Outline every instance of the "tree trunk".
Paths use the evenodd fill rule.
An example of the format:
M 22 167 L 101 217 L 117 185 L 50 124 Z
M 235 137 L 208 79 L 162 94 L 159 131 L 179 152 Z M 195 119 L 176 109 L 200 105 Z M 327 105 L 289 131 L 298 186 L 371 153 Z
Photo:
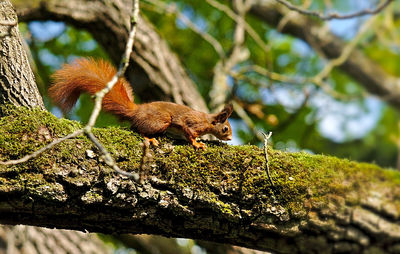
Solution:
M 269 0 L 263 1 L 257 0 L 254 4 L 251 9 L 252 14 L 272 26 L 277 27 L 283 18 L 285 19 L 284 25 L 281 31 L 303 40 L 318 53 L 329 59 L 333 59 L 339 57 L 346 45 L 344 41 L 325 28 L 324 23 L 318 22 L 304 15 L 294 12 L 289 15 L 290 10 L 274 1 Z M 353 52 L 339 68 L 355 80 L 368 91 L 372 94 L 379 96 L 382 100 L 386 101 L 395 107 L 400 109 L 400 93 L 398 87 L 400 80 L 396 77 L 392 76 L 384 71 L 379 65 L 364 55 L 361 50 L 355 49 Z
M 5 25 L 0 25 L 0 97 L 0 104 L 12 104 L 17 106 L 38 107 L 44 110 L 44 105 L 36 85 L 32 71 L 29 64 L 19 31 L 16 13 L 8 0 L 0 2 L 0 16 L 1 22 L 15 22 L 15 24 Z
M 340 252 L 353 253 L 368 252 L 398 253 L 400 245 L 400 172 L 382 169 L 372 164 L 357 163 L 326 156 L 269 151 L 270 163 L 274 186 L 270 184 L 264 170 L 264 155 L 259 148 L 251 146 L 229 146 L 216 142 L 209 143 L 207 151 L 196 151 L 189 145 L 177 144 L 163 138 L 159 147 L 151 149 L 152 158 L 145 167 L 149 168 L 148 179 L 143 185 L 111 172 L 102 159 L 91 152 L 95 147 L 86 138 L 81 137 L 63 143 L 37 158 L 20 165 L 0 168 L 0 223 L 11 224 L 25 224 L 113 234 L 128 233 L 157 234 L 170 237 L 183 237 L 237 245 L 260 250 L 270 250 L 280 253 L 327 253 Z M 19 157 L 78 127 L 76 123 L 58 119 L 46 112 L 8 109 L 11 115 L 0 120 L 0 148 L 1 160 Z M 141 167 L 141 138 L 128 130 L 110 129 L 95 129 L 95 134 L 113 154 L 122 169 L 129 171 L 138 171 Z M 9 145 L 16 140 L 21 140 L 19 144 Z
M 126 75 L 133 85 L 134 92 L 144 101 L 155 100 L 173 101 L 180 104 L 185 104 L 193 108 L 204 112 L 208 112 L 206 105 L 195 84 L 188 76 L 178 58 L 170 49 L 167 44 L 157 33 L 150 23 L 145 18 L 140 18 L 138 25 L 138 31 L 130 64 Z M 26 1 L 16 1 L 16 7 L 21 21 L 44 20 L 54 20 L 65 21 L 79 28 L 87 29 L 103 47 L 115 63 L 119 63 L 122 54 L 124 50 L 129 31 L 130 11 L 132 7 L 131 0 L 98 1 L 82 0 L 43 0 L 34 2 Z

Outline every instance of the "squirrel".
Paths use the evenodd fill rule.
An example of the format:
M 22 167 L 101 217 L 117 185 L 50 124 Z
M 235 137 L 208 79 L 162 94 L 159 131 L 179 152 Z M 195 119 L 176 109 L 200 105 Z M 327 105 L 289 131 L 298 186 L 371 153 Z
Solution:
M 190 142 L 195 148 L 206 150 L 206 145 L 201 142 L 197 142 L 196 138 L 206 134 L 211 134 L 222 140 L 232 140 L 232 132 L 231 127 L 227 119 L 231 114 L 233 110 L 232 104 L 225 105 L 221 112 L 214 114 L 209 114 L 191 109 L 190 107 L 170 102 L 159 101 L 141 104 L 135 104 L 131 86 L 125 78 L 119 78 L 117 82 L 111 90 L 103 99 L 102 105 L 102 109 L 117 116 L 121 120 L 126 120 L 130 122 L 133 130 L 138 132 L 148 141 L 156 147 L 159 143 L 153 136 L 168 133 L 183 138 Z M 48 91 L 49 95 L 53 102 L 67 112 L 73 107 L 81 93 L 87 92 L 92 95 L 104 88 L 109 81 L 117 72 L 116 68 L 108 62 L 102 59 L 96 60 L 92 58 L 80 58 L 69 64 L 66 64 L 52 75 L 53 83 Z

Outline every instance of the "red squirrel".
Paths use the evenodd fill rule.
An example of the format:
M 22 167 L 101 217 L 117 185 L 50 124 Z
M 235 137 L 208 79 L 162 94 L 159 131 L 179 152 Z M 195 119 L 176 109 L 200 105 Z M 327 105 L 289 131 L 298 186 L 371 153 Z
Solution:
M 141 134 L 147 140 L 156 147 L 159 143 L 153 136 L 165 133 L 177 135 L 189 141 L 196 148 L 205 150 L 206 146 L 204 143 L 195 141 L 197 137 L 207 134 L 211 134 L 222 140 L 232 140 L 232 132 L 231 127 L 227 119 L 231 114 L 233 109 L 231 104 L 226 105 L 221 112 L 214 114 L 209 114 L 197 111 L 185 106 L 174 103 L 158 101 L 144 104 L 135 104 L 131 86 L 125 78 L 120 78 L 110 92 L 105 95 L 102 104 L 102 109 L 115 115 L 122 120 L 128 120 L 132 124 L 132 128 Z M 50 98 L 65 111 L 69 111 L 76 102 L 82 92 L 86 92 L 92 95 L 104 88 L 111 78 L 116 74 L 117 70 L 109 62 L 102 60 L 95 60 L 91 58 L 80 58 L 69 64 L 64 65 L 61 69 L 55 72 L 52 76 L 54 83 L 48 90 Z

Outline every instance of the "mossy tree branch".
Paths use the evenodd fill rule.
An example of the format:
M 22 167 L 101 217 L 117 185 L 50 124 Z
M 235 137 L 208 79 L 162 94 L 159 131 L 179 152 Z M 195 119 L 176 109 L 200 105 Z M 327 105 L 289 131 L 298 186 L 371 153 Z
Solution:
M 210 144 L 206 151 L 196 151 L 188 145 L 161 138 L 161 147 L 152 149 L 153 159 L 149 164 L 148 181 L 142 185 L 114 173 L 106 166 L 102 158 L 90 153 L 94 146 L 84 136 L 63 143 L 38 157 L 23 164 L 11 166 L 0 166 L 0 224 L 24 224 L 108 233 L 139 233 L 158 234 L 171 237 L 183 237 L 227 243 L 262 250 L 271 250 L 281 253 L 332 251 L 359 252 L 367 250 L 379 250 L 389 253 L 398 251 L 400 246 L 400 173 L 382 169 L 374 165 L 352 162 L 332 157 L 299 153 L 287 153 L 269 150 L 270 166 L 275 186 L 271 187 L 264 170 L 264 157 L 261 149 L 251 146 L 230 146 L 215 142 Z M 54 139 L 80 127 L 76 122 L 56 118 L 47 112 L 22 109 L 7 109 L 8 115 L 0 119 L 0 160 L 14 159 L 35 150 Z M 118 128 L 94 129 L 101 141 L 113 154 L 122 170 L 136 171 L 140 168 L 141 150 L 141 138 L 130 131 Z

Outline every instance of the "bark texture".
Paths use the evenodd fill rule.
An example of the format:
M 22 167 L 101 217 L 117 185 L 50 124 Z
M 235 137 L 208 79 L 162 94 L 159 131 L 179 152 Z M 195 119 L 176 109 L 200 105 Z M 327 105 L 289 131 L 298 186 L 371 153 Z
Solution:
M 0 223 L 11 224 L 23 224 L 117 234 L 122 233 L 142 233 L 198 239 L 231 244 L 262 250 L 270 250 L 280 253 L 378 253 L 398 253 L 400 249 L 400 172 L 381 169 L 373 165 L 352 162 L 331 157 L 296 153 L 286 153 L 270 150 L 270 168 L 275 186 L 270 185 L 264 170 L 264 156 L 260 149 L 250 146 L 229 146 L 212 141 L 206 151 L 196 151 L 190 146 L 162 138 L 160 147 L 151 149 L 152 158 L 148 163 L 148 180 L 143 184 L 138 184 L 119 175 L 113 174 L 100 157 L 93 153 L 94 147 L 86 138 L 82 137 L 66 142 L 37 158 L 18 166 L 0 167 Z M 58 119 L 44 111 L 9 110 L 10 116 L 1 118 L 0 141 L 0 160 L 19 157 L 78 127 L 77 123 Z M 141 166 L 141 138 L 132 132 L 115 128 L 97 129 L 95 133 L 113 154 L 122 169 L 136 172 Z M 15 140 L 22 141 L 15 145 Z
M 329 59 L 333 59 L 338 57 L 346 46 L 346 42 L 341 39 L 324 27 L 324 23 L 319 22 L 311 18 L 289 10 L 285 7 L 272 0 L 256 0 L 251 9 L 251 13 L 255 16 L 276 28 L 282 22 L 282 27 L 281 31 L 303 40 L 306 42 L 318 53 Z M 362 50 L 355 49 L 348 59 L 339 67 L 344 73 L 346 73 L 372 94 L 379 96 L 382 100 L 386 101 L 397 108 L 400 108 L 400 79 L 391 75 L 386 72 L 376 63 L 363 54 Z
M 19 106 L 34 107 L 38 107 L 44 110 L 44 105 L 40 94 L 36 86 L 35 79 L 29 64 L 18 28 L 17 22 L 15 25 L 0 25 L 0 104 L 11 104 Z M 7 0 L 0 2 L 0 21 L 13 22 L 17 20 L 17 16 L 10 2 Z
M 180 104 L 185 104 L 193 108 L 205 112 L 209 111 L 195 84 L 188 76 L 177 56 L 173 53 L 167 44 L 157 33 L 152 25 L 145 19 L 141 17 L 138 23 L 138 30 L 134 47 L 134 51 L 131 58 L 132 63 L 129 67 L 126 75 L 133 85 L 134 92 L 144 101 L 155 100 L 173 101 Z M 96 1 L 84 0 L 44 0 L 40 1 L 14 1 L 20 21 L 47 20 L 55 20 L 67 22 L 74 26 L 88 30 L 103 47 L 115 64 L 119 63 L 128 35 L 129 29 L 130 11 L 132 7 L 131 0 Z

